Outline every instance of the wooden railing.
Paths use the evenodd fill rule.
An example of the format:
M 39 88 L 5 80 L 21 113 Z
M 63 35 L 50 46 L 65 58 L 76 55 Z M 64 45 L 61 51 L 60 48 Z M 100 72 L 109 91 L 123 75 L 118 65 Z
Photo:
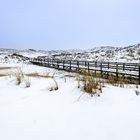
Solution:
M 34 59 L 30 59 L 30 62 L 34 64 L 48 67 L 53 68 L 59 69 L 60 70 L 64 70 L 72 72 L 80 72 L 78 71 L 83 70 L 92 71 L 96 73 L 100 73 L 102 78 L 103 77 L 106 75 L 113 74 L 117 78 L 122 75 L 130 79 L 131 82 L 131 79 L 136 79 L 139 83 L 140 85 L 140 63 L 129 63 L 107 62 L 89 61 L 85 61 L 69 60 L 51 59 L 42 59 L 32 58 Z

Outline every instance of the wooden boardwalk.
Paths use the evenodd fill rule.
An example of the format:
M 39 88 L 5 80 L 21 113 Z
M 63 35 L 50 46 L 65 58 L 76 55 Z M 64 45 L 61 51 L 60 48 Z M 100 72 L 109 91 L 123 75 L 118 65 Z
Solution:
M 63 70 L 71 72 L 80 72 L 80 70 L 85 70 L 94 72 L 96 75 L 96 73 L 100 73 L 101 77 L 108 76 L 110 74 L 114 75 L 117 78 L 122 75 L 130 79 L 130 82 L 133 79 L 137 80 L 140 85 L 140 63 L 123 63 L 111 62 L 107 62 L 89 61 L 83 61 L 69 60 L 51 59 L 42 59 L 32 58 L 34 59 L 30 59 L 30 62 L 37 65 L 53 68 L 61 70 Z

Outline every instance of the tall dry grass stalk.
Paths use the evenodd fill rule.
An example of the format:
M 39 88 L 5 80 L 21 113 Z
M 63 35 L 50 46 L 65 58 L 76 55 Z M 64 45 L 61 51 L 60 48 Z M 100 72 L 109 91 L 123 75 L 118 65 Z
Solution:
M 24 75 L 21 69 L 22 68 L 17 68 L 17 70 L 16 71 L 12 73 L 12 77 L 13 75 L 16 79 L 16 84 L 19 85 L 20 85 L 23 79 L 24 79 Z
M 28 88 L 32 85 L 31 84 L 29 77 L 25 77 L 27 78 L 23 78 L 25 79 L 23 80 L 25 84 L 25 87 Z
M 0 70 L 5 70 L 12 69 L 14 67 L 0 67 Z
M 8 76 L 11 76 L 9 77 L 14 76 L 16 81 L 16 85 L 21 85 L 19 84 L 24 83 L 26 88 L 30 87 L 31 83 L 29 79 L 23 72 L 21 68 L 17 68 L 16 71 L 12 72 L 12 74 Z
M 90 72 L 84 70 L 80 71 L 80 74 L 77 74 L 77 78 L 76 78 L 78 82 L 78 87 L 79 89 L 81 84 L 83 87 L 83 89 L 84 91 L 92 96 L 96 94 L 97 94 L 99 97 L 101 92 L 102 94 L 102 85 L 103 85 L 102 81 L 98 76 L 98 78 L 93 76 L 94 73 L 92 72 Z M 82 83 L 82 84 L 79 83 L 83 82 Z
M 33 73 L 28 73 L 30 74 L 25 74 L 26 76 L 38 78 L 40 77 L 41 78 L 52 78 L 52 76 L 47 75 L 49 74 L 45 74 Z
M 108 83 L 114 86 L 124 87 L 128 84 L 128 80 L 125 76 L 125 74 L 120 74 L 117 79 L 116 76 L 112 74 L 110 74 L 108 78 Z
M 4 77 L 9 75 L 8 74 L 0 74 L 0 77 Z

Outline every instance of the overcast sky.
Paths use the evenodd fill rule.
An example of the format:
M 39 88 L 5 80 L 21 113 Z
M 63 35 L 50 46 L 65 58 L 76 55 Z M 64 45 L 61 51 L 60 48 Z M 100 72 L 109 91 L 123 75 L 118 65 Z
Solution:
M 9 48 L 17 48 L 22 49 L 26 48 L 45 49 L 65 49 L 82 48 L 80 49 L 92 48 L 96 46 L 126 46 L 132 44 L 140 43 L 140 0 L 0 0 L 0 47 Z

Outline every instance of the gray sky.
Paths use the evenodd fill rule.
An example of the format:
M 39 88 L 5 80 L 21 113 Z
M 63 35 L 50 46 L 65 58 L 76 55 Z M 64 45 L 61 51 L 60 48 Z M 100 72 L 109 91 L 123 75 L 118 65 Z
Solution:
M 126 46 L 131 44 L 140 43 L 140 0 L 0 0 L 0 47 L 9 48 L 17 48 L 22 49 L 26 48 L 45 49 L 63 49 L 82 48 L 80 49 L 92 48 L 96 46 L 110 45 L 115 46 Z

